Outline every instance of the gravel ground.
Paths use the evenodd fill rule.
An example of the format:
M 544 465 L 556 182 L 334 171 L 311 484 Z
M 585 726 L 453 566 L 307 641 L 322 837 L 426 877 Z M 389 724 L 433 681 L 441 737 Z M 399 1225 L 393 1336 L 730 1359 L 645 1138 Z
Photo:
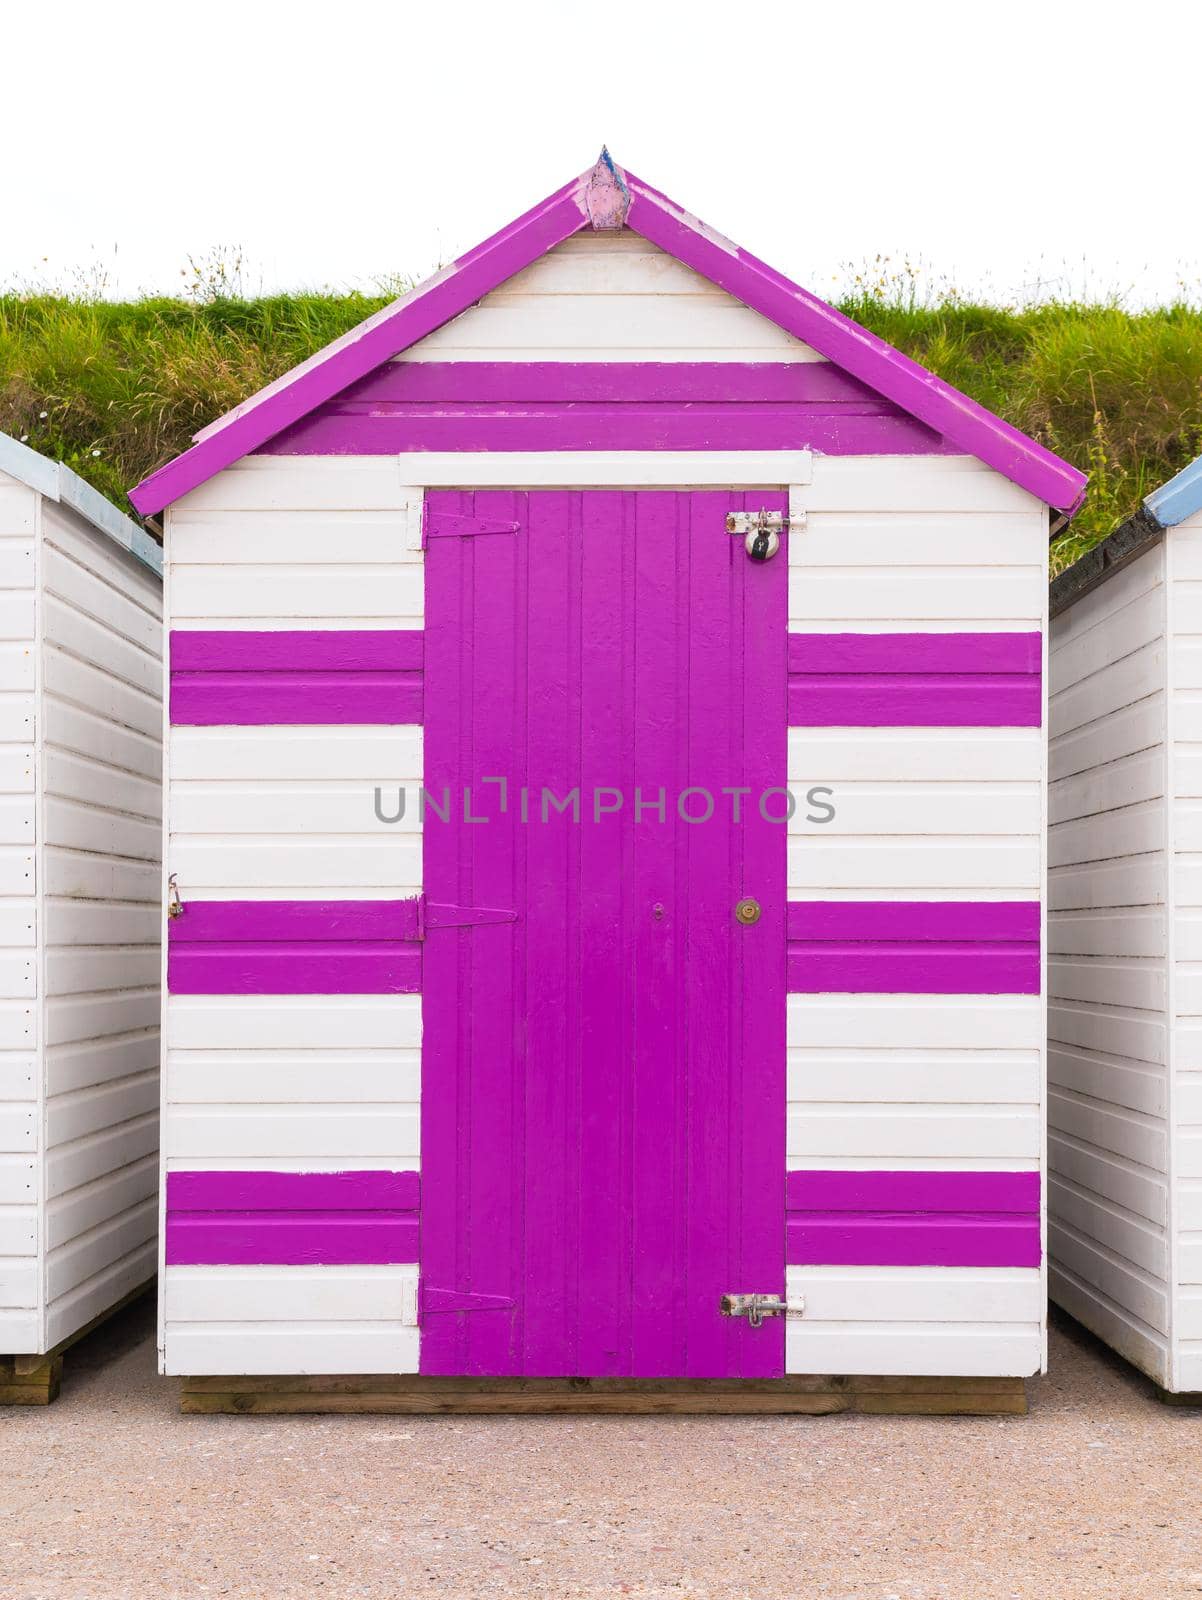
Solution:
M 174 1382 L 155 1377 L 151 1309 L 142 1303 L 69 1353 L 61 1399 L 47 1410 L 0 1411 L 0 1598 L 11 1600 L 141 1600 L 145 1597 L 386 1597 L 650 1597 L 779 1600 L 872 1596 L 879 1600 L 1163 1600 L 1202 1593 L 1202 1411 L 1161 1407 L 1146 1384 L 1071 1325 L 1053 1330 L 1051 1377 L 1033 1384 L 1028 1418 L 327 1418 L 181 1417 Z

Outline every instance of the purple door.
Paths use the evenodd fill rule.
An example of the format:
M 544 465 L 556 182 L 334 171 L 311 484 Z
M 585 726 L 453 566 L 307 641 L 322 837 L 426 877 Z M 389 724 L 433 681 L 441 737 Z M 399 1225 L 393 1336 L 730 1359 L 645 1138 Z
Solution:
M 428 496 L 426 570 L 425 788 L 449 820 L 426 807 L 424 859 L 429 916 L 423 959 L 421 1370 L 432 1374 L 760 1378 L 783 1373 L 783 1321 L 722 1318 L 723 1292 L 784 1293 L 785 1009 L 787 567 L 785 553 L 758 565 L 724 528 L 728 509 L 786 509 L 783 494 L 649 491 L 495 492 Z M 743 926 L 734 909 L 743 896 L 760 902 L 760 920 Z

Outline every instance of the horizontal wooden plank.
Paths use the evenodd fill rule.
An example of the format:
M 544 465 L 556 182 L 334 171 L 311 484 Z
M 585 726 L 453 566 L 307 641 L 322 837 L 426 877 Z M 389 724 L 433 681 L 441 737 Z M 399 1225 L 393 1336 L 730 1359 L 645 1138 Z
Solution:
M 405 898 L 421 892 L 421 837 L 381 827 L 382 837 L 307 835 L 278 838 L 267 836 L 175 836 L 169 850 L 170 869 L 176 873 L 185 900 L 190 897 L 227 898 L 246 897 L 249 890 L 287 891 L 287 898 L 295 898 L 298 890 L 310 891 L 330 900 L 360 898 L 360 890 L 391 899 Z
M 1039 729 L 882 728 L 873 730 L 824 728 L 789 731 L 788 770 L 791 785 L 814 783 L 874 783 L 895 791 L 912 782 L 942 789 L 945 785 L 990 783 L 1034 785 L 1039 780 L 1042 761 L 1042 736 Z
M 335 1322 L 390 1323 L 399 1321 L 406 1288 L 416 1297 L 417 1264 L 389 1266 L 350 1266 L 294 1267 L 270 1265 L 208 1268 L 168 1267 L 164 1282 L 164 1306 L 168 1327 L 181 1323 L 306 1323 Z
M 410 1262 L 418 1255 L 419 1225 L 415 1212 L 357 1211 L 323 1212 L 318 1211 L 170 1212 L 166 1216 L 165 1259 L 168 1266 L 249 1264 L 322 1265 L 394 1264 Z
M 195 618 L 200 626 L 209 628 L 220 619 L 241 620 L 247 628 L 256 628 L 261 618 L 293 618 L 292 629 L 311 619 L 316 628 L 338 626 L 343 618 L 388 619 L 388 631 L 423 627 L 424 589 L 420 564 L 338 565 L 332 560 L 325 565 L 277 567 L 247 563 L 229 566 L 180 566 L 172 575 L 172 609 L 177 622 L 189 627 Z
M 1042 1008 L 1037 997 L 897 996 L 858 996 L 854 998 L 792 995 L 787 1002 L 788 1047 L 858 1049 L 862 1048 L 971 1050 L 979 1047 L 1042 1050 L 1044 1039 Z
M 421 784 L 423 731 L 416 725 L 364 727 L 322 725 L 307 727 L 263 727 L 255 730 L 181 727 L 172 731 L 169 758 L 171 776 L 175 783 L 239 781 L 283 782 L 291 780 L 322 784 L 359 782 L 392 786 Z
M 395 1320 L 374 1322 L 279 1323 L 237 1322 L 169 1325 L 166 1333 L 164 1369 L 169 1376 L 195 1373 L 239 1375 L 261 1373 L 416 1372 L 418 1363 L 418 1331 Z
M 420 1092 L 420 1051 L 383 1049 L 377 1051 L 331 1050 L 280 1051 L 258 1046 L 250 1057 L 238 1052 L 172 1050 L 167 1089 L 171 1104 L 315 1103 L 340 1104 L 399 1102 L 417 1103 Z
M 211 783 L 179 782 L 172 798 L 172 829 L 177 835 L 380 835 L 397 836 L 419 832 L 424 805 L 420 779 L 387 783 L 344 779 L 339 776 L 299 783 L 271 779 L 255 783 L 226 781 Z M 435 806 L 447 810 L 441 793 L 432 796 Z
M 860 838 L 852 842 L 828 842 L 820 837 L 790 840 L 788 855 L 788 887 L 791 897 L 805 898 L 813 891 L 856 888 L 880 890 L 879 898 L 889 898 L 893 889 L 925 890 L 927 898 L 940 898 L 943 889 L 994 891 L 1000 888 L 1038 892 L 1042 876 L 1041 854 L 1038 837 L 964 836 L 953 838 Z
M 1040 564 L 1046 558 L 1046 528 L 1028 512 L 996 512 L 984 517 L 960 510 L 900 513 L 892 508 L 878 511 L 813 511 L 808 515 L 804 531 L 791 537 L 787 548 L 790 564 L 810 570 L 822 567 L 944 567 L 973 564 L 991 567 L 1011 563 L 1019 565 Z
M 250 1051 L 265 1048 L 285 1050 L 321 1050 L 335 1048 L 373 1048 L 394 1050 L 418 1047 L 421 1036 L 421 1004 L 419 996 L 399 995 L 364 998 L 296 996 L 283 1000 L 267 996 L 202 996 L 173 998 L 168 1013 L 169 1044 L 173 1048 Z
M 994 1376 L 1032 1376 L 1040 1370 L 1042 1345 L 1039 1321 L 1012 1323 L 899 1323 L 861 1324 L 835 1321 L 809 1322 L 804 1318 L 791 1322 L 786 1331 L 785 1372 L 842 1371 L 851 1373 Z
M 1039 1054 L 1035 1051 L 978 1049 L 960 1051 L 944 1049 L 912 1050 L 882 1048 L 875 1050 L 806 1049 L 793 1046 L 787 1056 L 787 1092 L 789 1103 L 824 1102 L 830 1099 L 835 1084 L 840 1103 L 886 1103 L 1037 1104 L 1041 1097 Z
M 897 631 L 917 631 L 906 624 L 930 621 L 970 619 L 984 623 L 1003 618 L 1027 618 L 1029 628 L 1039 624 L 1046 598 L 1045 572 L 1038 566 L 1006 568 L 908 568 L 898 565 L 867 571 L 862 568 L 789 569 L 789 630 L 806 633 L 814 622 L 846 621 L 849 632 L 861 618 L 889 620 Z
M 237 511 L 192 511 L 179 506 L 171 511 L 171 560 L 173 567 L 191 566 L 327 564 L 335 550 L 341 565 L 382 565 L 402 562 L 421 563 L 420 545 L 410 539 L 409 510 L 292 510 L 283 512 L 260 509 L 250 518 Z
M 175 1107 L 167 1119 L 163 1134 L 163 1153 L 172 1158 L 222 1159 L 236 1163 L 249 1156 L 267 1161 L 313 1157 L 328 1160 L 348 1158 L 370 1159 L 375 1166 L 394 1164 L 419 1167 L 420 1133 L 418 1109 L 411 1105 L 384 1104 L 341 1107 L 255 1104 L 232 1107 Z

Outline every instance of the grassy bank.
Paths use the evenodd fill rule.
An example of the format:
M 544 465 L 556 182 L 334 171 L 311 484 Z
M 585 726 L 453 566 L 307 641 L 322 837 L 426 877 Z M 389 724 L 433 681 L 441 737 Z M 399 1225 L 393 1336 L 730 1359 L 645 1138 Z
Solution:
M 0 300 L 0 429 L 69 464 L 121 505 L 127 488 L 187 445 L 194 431 L 386 303 L 384 297 L 295 295 L 191 303 L 160 298 L 124 303 L 45 296 L 1 295 Z M 1182 305 L 1132 314 L 1111 306 L 1056 304 L 1020 311 L 957 303 L 921 305 L 869 295 L 840 302 L 843 309 L 954 384 L 1092 474 L 1089 500 L 1057 552 L 1060 563 L 1081 553 L 1131 512 L 1145 493 L 1202 450 L 1202 312 Z

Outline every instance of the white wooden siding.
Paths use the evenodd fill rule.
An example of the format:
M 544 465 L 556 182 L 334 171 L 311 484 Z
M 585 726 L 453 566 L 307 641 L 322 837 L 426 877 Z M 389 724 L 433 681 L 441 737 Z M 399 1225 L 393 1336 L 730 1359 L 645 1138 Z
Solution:
M 1170 989 L 1170 1221 L 1173 1237 L 1174 1282 L 1172 1388 L 1189 1391 L 1202 1390 L 1202 516 L 1195 516 L 1168 533 L 1165 541 L 1170 647 L 1168 668 L 1171 703 L 1169 717 L 1171 814 L 1169 820 L 1170 879 L 1168 894 L 1169 933 L 1172 970 Z
M 307 996 L 177 996 L 170 999 L 167 1110 L 163 1146 L 167 1165 L 190 1169 L 264 1167 L 279 1170 L 414 1169 L 420 1166 L 419 1125 L 421 1002 L 419 995 Z
M 1171 1329 L 1168 1212 L 1168 1148 L 1165 731 L 1166 726 L 1164 546 L 1156 546 L 1053 621 L 1051 637 L 1049 1012 L 1049 1237 L 1052 1295 L 1058 1302 L 1162 1383 L 1168 1381 Z
M 170 1333 L 164 1370 L 171 1375 L 273 1373 L 306 1374 L 406 1373 L 418 1371 L 418 1334 L 416 1324 L 417 1264 L 390 1266 L 324 1266 L 168 1267 L 164 1274 L 164 1309 Z
M 790 1170 L 871 1168 L 1030 1170 L 1040 1162 L 1042 1150 L 1041 1075 L 1043 1012 L 1038 996 L 794 995 L 788 996 L 787 1165 Z
M 422 729 L 418 726 L 275 726 L 271 727 L 178 727 L 172 733 L 170 760 L 172 786 L 171 861 L 183 896 L 210 899 L 394 899 L 417 895 L 421 884 L 420 795 L 422 776 Z M 379 821 L 374 795 L 379 788 L 381 814 L 389 818 L 399 810 L 398 790 L 404 795 L 405 816 L 395 823 Z
M 805 526 L 789 538 L 789 628 L 799 632 L 872 632 L 1037 631 L 1046 611 L 1047 510 L 1026 493 L 969 457 L 843 457 L 814 455 L 811 482 L 792 490 L 791 513 L 805 515 Z
M 785 1337 L 785 1372 L 952 1376 L 1030 1376 L 1041 1370 L 1044 1291 L 1039 1270 L 1018 1268 L 789 1267 L 786 1280 L 788 1296 L 804 1298 L 805 1314 L 788 1318 Z
M 36 770 L 35 741 L 36 649 L 35 592 L 39 497 L 34 490 L 0 472 L 0 695 L 0 925 L 0 1354 L 39 1349 L 41 1306 L 39 1246 L 39 1165 L 42 1087 L 38 1053 L 39 978 L 35 854 Z
M 46 1340 L 52 1346 L 154 1274 L 157 1227 L 158 1025 L 161 909 L 156 878 L 161 849 L 162 594 L 160 580 L 72 510 L 48 500 L 42 507 L 44 689 L 41 780 L 45 990 Z M 102 903 L 78 892 L 98 870 L 119 892 Z
M 0 472 L 0 580 L 21 604 L 0 603 L 0 619 L 30 618 L 28 637 L 0 641 L 0 1352 L 31 1355 L 51 1348 L 153 1275 L 157 1158 L 160 773 L 161 585 L 127 547 L 145 538 L 81 484 L 66 485 L 56 464 L 38 489 Z
M 388 458 L 292 458 L 250 457 L 201 487 L 170 511 L 172 627 L 200 629 L 403 629 L 423 626 L 424 595 L 420 540 L 421 496 L 403 488 L 395 460 Z
M 402 356 L 406 361 L 689 361 L 768 362 L 821 360 L 817 353 L 638 235 L 580 235 L 567 239 Z

